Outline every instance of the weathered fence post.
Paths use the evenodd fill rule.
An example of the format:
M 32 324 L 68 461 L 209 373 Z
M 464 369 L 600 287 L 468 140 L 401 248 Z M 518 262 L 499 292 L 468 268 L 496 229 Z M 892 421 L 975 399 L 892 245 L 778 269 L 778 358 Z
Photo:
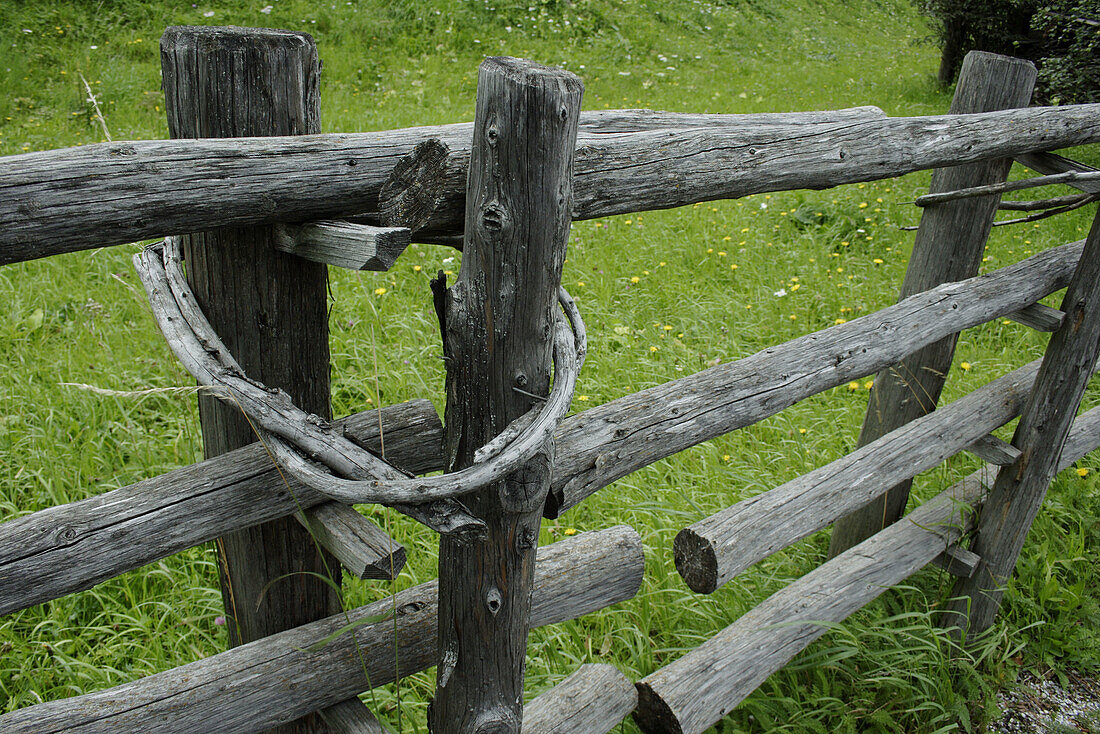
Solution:
M 457 282 L 447 291 L 444 329 L 447 372 L 446 447 L 450 471 L 472 464 L 474 452 L 548 394 L 554 313 L 571 218 L 573 157 L 583 85 L 574 74 L 515 59 L 489 58 L 480 67 L 466 210 L 463 262 Z M 439 651 L 436 696 L 429 713 L 429 727 L 437 734 L 519 734 L 534 555 L 544 500 L 549 486 L 552 446 L 547 452 L 509 478 L 463 498 L 475 515 L 487 521 L 488 539 L 465 543 L 442 536 L 439 557 Z
M 1011 444 L 1022 452 L 1017 460 L 999 471 L 993 487 L 982 508 L 975 537 L 969 549 L 981 557 L 974 575 L 957 581 L 943 621 L 946 626 L 958 625 L 972 636 L 990 628 L 1028 532 L 1056 472 L 1061 453 L 1100 349 L 1100 214 L 1098 210 L 1079 263 L 1061 306 L 1065 316 L 1049 343 L 1028 402 L 1023 411 Z
M 899 300 L 945 283 L 977 276 L 1000 196 L 993 195 L 942 203 L 924 208 Z M 935 409 L 953 358 L 957 337 L 956 333 L 919 350 L 876 375 L 858 445 L 863 446 Z M 1031 62 L 974 50 L 965 59 L 949 114 L 977 113 L 1026 106 L 1031 98 L 1037 73 Z M 832 558 L 897 520 L 905 510 L 911 479 L 888 489 L 881 497 L 835 523 L 828 555 Z M 934 170 L 929 191 L 940 192 L 1005 181 L 1012 163 L 1011 159 L 996 159 Z
M 286 391 L 300 407 L 326 418 L 330 417 L 326 267 L 277 251 L 272 227 L 248 227 L 193 234 L 184 241 L 188 278 L 199 302 L 219 335 L 249 376 Z M 315 45 L 309 34 L 271 30 L 205 27 L 170 27 L 161 39 L 163 81 L 170 133 L 176 138 L 294 135 L 320 132 L 318 97 L 319 64 Z M 235 532 L 217 541 L 222 564 L 221 581 L 232 645 L 248 642 L 339 612 L 335 590 L 307 572 L 340 574 L 338 562 L 329 556 L 326 563 L 309 534 L 291 516 Z M 254 442 L 257 435 L 238 411 L 206 395 L 198 399 L 205 455 L 211 457 Z M 314 731 L 314 725 L 303 719 L 286 731 Z M 273 205 L 260 199 L 258 207 Z

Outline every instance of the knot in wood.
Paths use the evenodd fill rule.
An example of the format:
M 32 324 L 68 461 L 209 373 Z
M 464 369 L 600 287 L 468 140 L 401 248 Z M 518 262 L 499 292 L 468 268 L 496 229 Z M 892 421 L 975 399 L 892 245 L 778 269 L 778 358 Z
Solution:
M 472 734 L 515 734 L 519 729 L 519 722 L 515 714 L 505 708 L 498 708 L 491 711 L 485 712 L 478 716 Z
M 506 218 L 506 213 L 504 209 L 496 204 L 491 204 L 484 207 L 482 214 L 481 221 L 483 228 L 492 232 L 499 232 L 504 229 Z
M 503 601 L 501 593 L 499 589 L 495 587 L 491 587 L 486 595 L 486 605 L 489 612 L 494 616 L 496 616 L 502 607 Z

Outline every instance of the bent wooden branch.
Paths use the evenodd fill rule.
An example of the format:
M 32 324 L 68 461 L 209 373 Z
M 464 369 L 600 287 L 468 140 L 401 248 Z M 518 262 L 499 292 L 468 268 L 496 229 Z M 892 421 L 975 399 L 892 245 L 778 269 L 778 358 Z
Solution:
M 766 600 L 707 642 L 639 682 L 639 706 L 634 718 L 646 734 L 701 734 L 736 706 L 762 682 L 829 629 L 936 558 L 972 526 L 972 515 L 965 510 L 980 503 L 985 479 L 993 476 L 995 468 L 985 467 L 924 504 L 899 521 L 819 567 Z M 1100 408 L 1077 417 L 1058 466 L 1061 470 L 1100 445 Z
M 121 731 L 191 734 L 198 732 L 252 732 L 265 729 L 346 700 L 364 690 L 425 669 L 436 662 L 437 585 L 434 580 L 353 611 L 261 639 L 199 661 L 103 691 L 37 705 L 0 716 L 0 728 L 5 734 L 114 733 Z M 631 598 L 640 587 L 644 566 L 641 538 L 628 526 L 620 526 L 583 534 L 538 550 L 531 619 L 534 626 L 561 622 Z M 339 635 L 350 623 L 354 627 Z M 396 617 L 387 618 L 396 607 Z
M 618 399 L 566 419 L 555 432 L 556 464 L 545 514 L 553 518 L 619 478 L 681 450 L 773 415 L 796 401 L 879 370 L 917 345 L 1020 309 L 1065 285 L 1082 250 L 1079 243 L 1049 250 L 1025 261 L 963 283 L 945 286 L 860 319 L 768 349 L 750 357 Z M 83 501 L 49 509 L 0 524 L 0 613 L 6 613 L 77 591 L 232 530 L 290 514 L 324 499 L 320 494 L 292 481 L 288 490 L 279 480 L 263 448 L 256 444 L 231 463 L 205 462 Z M 387 458 L 415 474 L 442 469 L 439 419 L 426 401 L 417 401 L 419 418 L 391 422 L 384 410 Z M 345 433 L 358 442 L 359 431 L 376 431 L 374 413 L 357 415 Z
M 369 133 L 223 140 L 117 142 L 0 158 L 0 264 L 202 229 L 239 225 L 347 217 L 379 210 L 379 193 L 401 161 L 422 142 L 436 137 L 447 151 L 446 170 L 457 170 L 468 157 L 472 126 L 464 124 Z M 1100 137 L 1096 121 L 1100 105 L 1083 105 L 967 115 L 896 118 L 846 116 L 822 122 L 650 129 L 634 132 L 578 135 L 573 219 L 583 219 L 794 188 L 827 188 L 845 183 L 886 178 L 922 169 L 1096 142 Z M 447 181 L 458 195 L 444 197 L 448 211 L 440 215 L 451 235 L 462 232 L 464 177 Z
M 326 502 L 327 498 L 293 480 L 284 481 L 262 444 L 256 443 L 226 454 L 83 500 L 46 509 L 0 523 L 0 614 L 5 614 L 94 586 L 105 580 L 233 531 L 287 515 Z M 381 419 L 388 460 L 415 474 L 442 469 L 442 424 L 429 400 L 417 400 L 381 409 Z M 379 449 L 379 411 L 367 411 L 337 422 L 337 426 L 352 440 L 370 450 Z M 388 561 L 379 557 L 378 563 L 388 567 Z

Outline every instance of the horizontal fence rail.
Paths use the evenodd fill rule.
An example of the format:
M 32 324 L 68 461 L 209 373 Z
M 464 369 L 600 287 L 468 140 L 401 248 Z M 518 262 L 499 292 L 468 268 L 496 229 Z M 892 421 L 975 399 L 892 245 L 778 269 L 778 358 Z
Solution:
M 778 592 L 699 647 L 639 682 L 640 702 L 635 718 L 646 734 L 701 734 L 736 706 L 773 673 L 820 636 L 883 593 L 927 565 L 973 526 L 973 513 L 966 511 L 980 505 L 986 476 L 993 477 L 996 467 L 985 467 L 920 506 L 903 519 L 819 567 Z M 1100 407 L 1077 417 L 1058 464 L 1061 471 L 1089 452 L 1100 447 Z
M 265 449 L 258 443 L 169 473 L 79 501 L 53 507 L 0 523 L 0 614 L 5 614 L 94 586 L 105 580 L 238 529 L 285 516 L 328 500 L 323 495 L 295 482 L 285 484 Z M 387 459 L 412 472 L 427 472 L 442 469 L 442 426 L 433 406 L 424 399 L 382 409 Z M 357 414 L 341 422 L 349 438 L 371 449 L 378 450 L 379 412 L 370 411 Z
M 24 708 L 0 717 L 0 731 L 10 734 L 94 733 L 115 734 L 120 731 L 192 734 L 199 732 L 252 732 L 279 725 L 327 706 L 338 704 L 361 692 L 430 667 L 437 663 L 437 581 L 431 581 L 361 608 L 254 641 L 198 661 L 110 689 Z M 641 584 L 644 565 L 641 537 L 626 525 L 590 532 L 538 549 L 531 618 L 534 627 L 572 619 L 633 597 Z M 333 637 L 352 622 L 361 625 Z M 396 608 L 396 619 L 386 617 Z
M 1083 241 L 1052 249 L 983 276 L 936 287 L 866 316 L 768 348 L 753 355 L 617 399 L 588 410 L 562 423 L 556 435 L 558 449 L 547 509 L 548 516 L 555 517 L 613 481 L 691 446 L 763 420 L 800 400 L 836 386 L 876 373 L 930 342 L 1018 310 L 1066 286 L 1083 249 Z
M 766 349 L 752 356 L 617 399 L 565 419 L 555 433 L 556 459 L 545 515 L 554 518 L 613 481 L 686 448 L 765 419 L 804 398 L 879 371 L 922 344 L 1019 310 L 1066 285 L 1081 253 L 1081 242 L 1055 248 L 978 278 L 939 287 L 869 315 Z M 209 540 L 222 533 L 290 514 L 325 499 L 318 493 L 296 484 L 294 492 L 272 490 L 277 475 L 265 451 L 253 445 L 239 466 L 221 457 L 91 498 L 0 523 L 0 613 L 9 612 L 90 587 L 106 579 Z M 428 401 L 414 401 L 400 418 L 396 407 L 385 409 L 387 458 L 414 472 L 432 471 L 442 467 L 440 421 Z M 359 430 L 377 433 L 375 413 L 364 413 L 350 419 L 349 435 L 355 439 Z
M 392 176 L 400 165 L 414 182 L 421 178 L 407 159 L 421 142 L 437 139 L 435 158 L 420 165 L 439 208 L 430 212 L 434 230 L 447 236 L 460 235 L 471 126 L 453 125 L 371 133 L 262 138 L 116 142 L 0 158 L 0 265 L 158 236 L 229 226 L 344 217 L 379 211 L 379 193 L 389 183 L 391 199 L 404 189 Z M 846 183 L 882 179 L 928 168 L 1100 141 L 1099 104 L 958 115 L 886 119 L 865 111 L 866 118 L 756 125 L 724 124 L 611 133 L 582 132 L 578 135 L 574 179 L 573 219 L 583 219 L 795 188 L 826 188 Z
M 932 468 L 1020 415 L 1033 387 L 1042 360 L 1036 360 L 947 405 L 914 420 L 824 466 L 717 513 L 682 530 L 674 541 L 676 567 L 693 592 L 711 593 L 749 566 L 825 527 L 904 480 Z

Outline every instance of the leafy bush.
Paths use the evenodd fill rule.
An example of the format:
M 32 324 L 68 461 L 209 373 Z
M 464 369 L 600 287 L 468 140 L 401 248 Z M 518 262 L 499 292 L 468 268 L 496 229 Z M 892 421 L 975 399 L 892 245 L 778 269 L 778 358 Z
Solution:
M 933 21 L 935 34 L 941 45 L 942 51 L 939 80 L 946 84 L 953 80 L 966 53 L 974 49 L 1029 59 L 1039 67 L 1037 97 L 1040 101 L 1079 103 L 1100 101 L 1100 15 L 1093 0 L 913 0 L 919 9 Z

